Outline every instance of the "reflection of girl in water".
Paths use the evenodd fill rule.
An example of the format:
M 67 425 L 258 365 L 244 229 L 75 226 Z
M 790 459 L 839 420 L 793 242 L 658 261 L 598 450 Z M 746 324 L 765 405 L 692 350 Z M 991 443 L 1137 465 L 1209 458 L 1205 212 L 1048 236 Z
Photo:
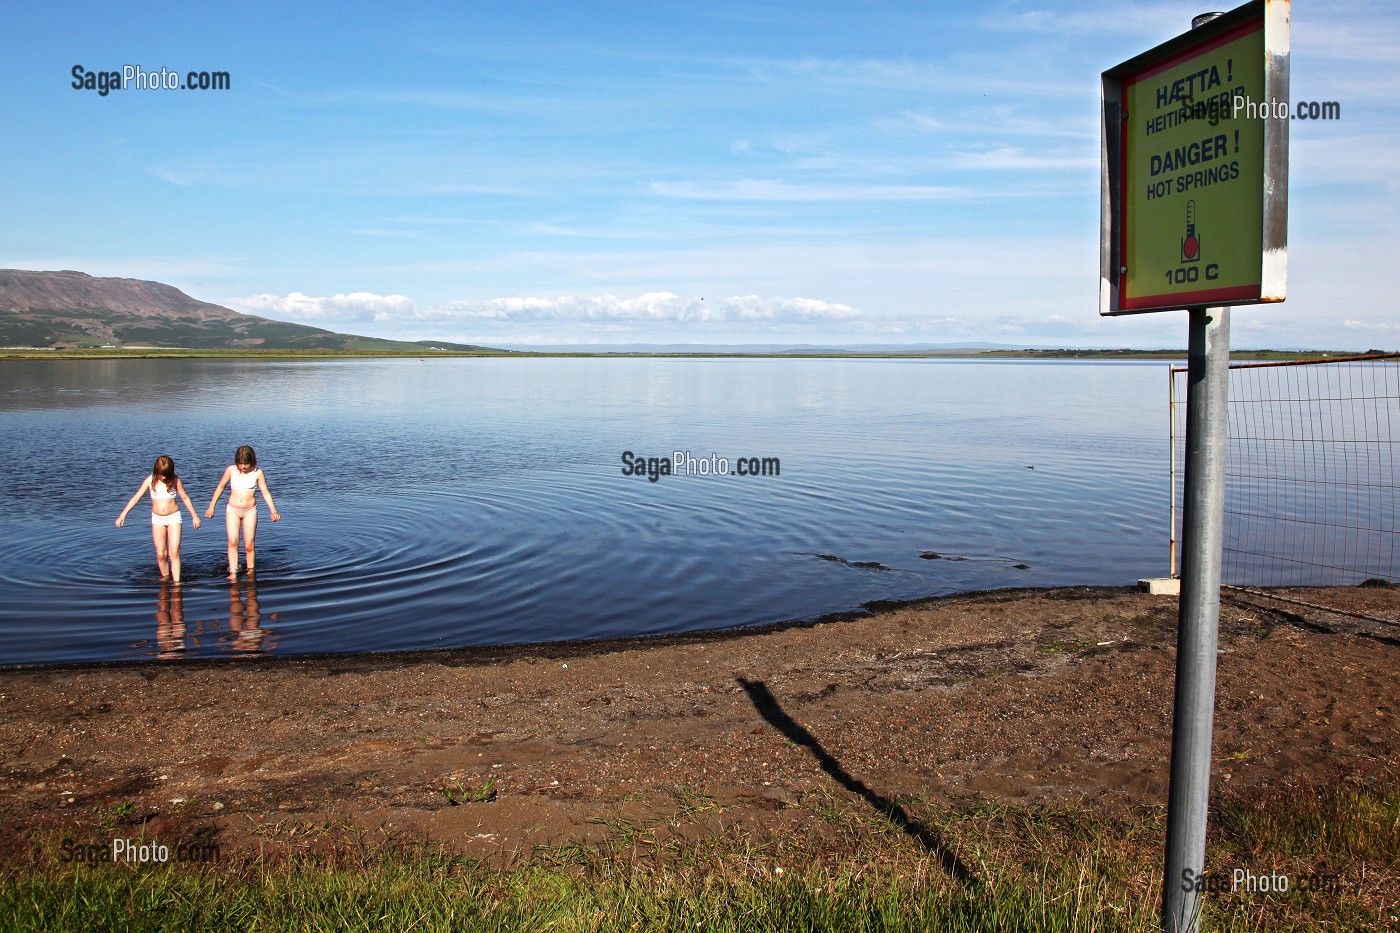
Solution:
M 232 650 L 244 654 L 262 653 L 264 632 L 260 625 L 261 612 L 257 588 L 252 576 L 247 578 L 246 595 L 240 592 L 238 584 L 231 582 L 229 590 L 229 628 L 234 637 Z
M 227 467 L 215 491 L 205 515 L 213 519 L 215 507 L 226 485 L 230 487 L 229 501 L 226 510 L 226 525 L 228 537 L 228 560 L 230 577 L 236 576 L 238 565 L 238 542 L 240 527 L 242 531 L 247 572 L 253 573 L 255 569 L 255 536 L 257 524 L 257 514 L 255 490 L 260 490 L 269 508 L 271 520 L 275 523 L 281 519 L 268 489 L 265 475 L 257 466 L 256 454 L 251 446 L 243 445 L 237 449 L 233 464 Z
M 157 657 L 161 659 L 173 659 L 183 656 L 186 648 L 184 637 L 186 630 L 183 617 L 183 597 L 182 588 L 176 588 L 167 583 L 162 583 L 156 614 L 156 638 L 158 649 Z
M 122 527 L 127 515 L 136 505 L 142 496 L 149 491 L 152 505 L 152 531 L 158 566 L 162 580 L 171 579 L 176 583 L 180 583 L 181 567 L 179 552 L 182 518 L 176 499 L 177 495 L 190 512 L 196 530 L 201 526 L 201 521 L 175 471 L 173 460 L 168 456 L 163 455 L 156 458 L 152 471 L 145 479 L 115 521 L 116 528 Z

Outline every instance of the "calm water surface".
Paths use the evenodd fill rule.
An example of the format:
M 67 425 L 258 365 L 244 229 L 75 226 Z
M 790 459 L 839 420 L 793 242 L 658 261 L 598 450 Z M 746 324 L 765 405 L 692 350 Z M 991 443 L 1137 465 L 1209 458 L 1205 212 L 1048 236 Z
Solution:
M 427 648 L 677 632 L 813 617 L 877 599 L 902 599 L 993 587 L 1126 583 L 1165 571 L 1167 443 L 1164 364 L 917 360 L 410 359 L 371 361 L 25 361 L 0 363 L 0 427 L 8 447 L 0 468 L 9 504 L 0 521 L 0 664 Z M 260 504 L 257 580 L 228 583 L 222 509 L 197 532 L 185 515 L 182 588 L 161 588 L 144 501 L 118 530 L 112 523 L 159 453 L 170 453 L 201 515 L 237 445 L 255 445 L 283 520 L 274 525 Z M 780 476 L 624 476 L 621 453 L 660 457 L 687 450 L 694 458 L 779 457 Z

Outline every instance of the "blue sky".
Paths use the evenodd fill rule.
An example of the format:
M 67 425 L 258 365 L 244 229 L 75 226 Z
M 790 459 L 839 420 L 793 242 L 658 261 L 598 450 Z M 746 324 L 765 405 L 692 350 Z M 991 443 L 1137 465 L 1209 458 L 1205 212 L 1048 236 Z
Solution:
M 1052 346 L 1184 346 L 1187 322 L 1180 311 L 1106 320 L 1098 315 L 1099 72 L 1187 29 L 1200 3 L 734 3 L 712 2 L 468 4 L 12 5 L 5 18 L 0 268 L 61 269 L 166 281 L 196 297 L 265 316 L 375 336 L 507 345 L 578 343 L 906 343 L 976 341 Z M 1234 312 L 1236 347 L 1396 348 L 1400 318 L 1388 277 L 1400 252 L 1400 10 L 1386 3 L 1304 3 L 1292 10 L 1292 100 L 1340 101 L 1341 121 L 1291 124 L 1289 301 Z M 71 87 L 77 64 L 88 70 L 229 71 L 231 90 L 92 92 Z

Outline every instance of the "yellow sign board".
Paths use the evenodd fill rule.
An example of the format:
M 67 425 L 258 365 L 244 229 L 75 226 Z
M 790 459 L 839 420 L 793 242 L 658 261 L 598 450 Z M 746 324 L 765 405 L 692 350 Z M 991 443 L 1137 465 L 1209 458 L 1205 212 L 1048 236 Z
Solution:
M 1104 207 L 1101 312 L 1107 314 L 1280 301 L 1285 293 L 1287 128 L 1287 4 L 1257 0 L 1104 74 Z M 1282 84 L 1279 79 L 1278 28 L 1271 30 L 1269 12 L 1283 9 Z

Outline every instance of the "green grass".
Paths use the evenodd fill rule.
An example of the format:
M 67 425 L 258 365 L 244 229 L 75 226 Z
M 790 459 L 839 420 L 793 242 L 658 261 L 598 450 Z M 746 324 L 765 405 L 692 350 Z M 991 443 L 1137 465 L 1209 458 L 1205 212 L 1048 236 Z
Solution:
M 773 868 L 769 875 L 730 872 L 714 876 L 681 867 L 601 877 L 535 868 L 497 874 L 450 861 L 385 859 L 347 870 L 315 866 L 287 867 L 243 879 L 230 879 L 217 873 L 168 869 L 137 871 L 85 870 L 39 880 L 32 875 L 8 878 L 0 902 L 9 929 L 64 930 L 541 930 L 576 931 L 647 930 L 778 931 L 805 930 L 1053 930 L 1112 929 L 1132 915 L 1128 907 L 1104 913 L 1097 903 L 1111 893 L 1093 878 L 1054 894 L 1019 882 L 975 891 L 950 890 L 926 879 L 851 867 L 835 872 Z M 1136 917 L 1142 926 L 1152 918 Z
M 495 778 L 488 778 L 484 783 L 477 787 L 471 787 L 459 781 L 455 781 L 450 784 L 444 784 L 441 790 L 449 805 L 456 806 L 469 803 L 484 803 L 494 801 L 497 795 Z
M 11 865 L 0 878 L 0 930 L 254 930 L 675 931 L 1126 930 L 1156 930 L 1164 820 L 1159 807 L 1112 816 L 1088 807 L 1032 808 L 989 803 L 900 800 L 903 810 L 928 829 L 970 869 L 973 878 L 959 883 L 944 871 L 938 858 L 862 801 L 838 796 L 811 798 L 793 812 L 820 811 L 810 830 L 759 833 L 739 820 L 692 841 L 667 841 L 667 832 L 720 812 L 701 793 L 680 790 L 672 823 L 645 826 L 599 817 L 611 834 L 603 843 L 537 849 L 535 857 L 513 869 L 495 870 L 424 845 L 368 845 L 347 826 L 343 834 L 325 833 L 316 849 L 286 849 L 210 866 L 62 865 L 42 846 L 31 863 Z M 1336 875 L 1335 891 L 1276 895 L 1218 893 L 1208 897 L 1204 928 L 1227 931 L 1396 928 L 1400 882 L 1400 793 L 1391 783 L 1220 802 L 1212 816 L 1209 859 L 1212 876 L 1227 880 L 1232 867 Z

